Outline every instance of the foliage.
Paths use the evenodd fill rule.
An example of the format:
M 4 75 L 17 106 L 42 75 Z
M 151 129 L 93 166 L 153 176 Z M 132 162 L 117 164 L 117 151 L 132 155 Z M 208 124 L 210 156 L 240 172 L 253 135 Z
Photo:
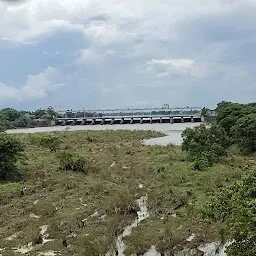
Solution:
M 23 111 L 18 111 L 14 109 L 11 108 L 7 108 L 0 110 L 0 131 L 3 131 L 7 129 L 20 128 L 29 127 L 46 126 L 49 122 L 49 120 L 51 120 L 57 115 L 55 111 L 52 107 L 48 107 L 47 109 L 40 109 L 33 111 L 35 112 Z
M 60 163 L 59 169 L 62 170 L 68 171 L 81 172 L 86 173 L 85 165 L 86 163 L 85 159 L 80 156 L 78 156 L 73 153 L 65 151 L 58 153 L 58 156 Z
M 251 172 L 239 181 L 238 181 L 233 185 L 224 188 L 217 194 L 212 198 L 212 202 L 210 204 L 210 212 L 212 217 L 216 220 L 222 221 L 226 224 L 227 228 L 227 239 L 234 242 L 228 247 L 228 256 L 247 256 L 256 255 L 256 184 L 256 171 L 251 171 Z
M 58 137 L 54 135 L 45 135 L 41 137 L 40 136 L 39 142 L 40 146 L 45 147 L 43 148 L 48 148 L 52 151 L 53 151 L 57 152 L 56 151 L 59 147 L 60 141 Z
M 218 104 L 218 106 L 216 109 L 217 113 L 217 117 L 216 120 L 218 125 L 224 128 L 227 133 L 231 136 L 231 130 L 233 126 L 237 123 L 238 119 L 239 119 L 249 114 L 256 114 L 256 107 L 252 104 L 244 104 L 234 103 L 224 102 L 226 103 Z
M 183 139 L 182 149 L 188 152 L 189 156 L 192 160 L 196 160 L 197 164 L 195 165 L 195 169 L 200 169 L 200 166 L 211 166 L 214 162 L 218 162 L 220 157 L 225 154 L 225 150 L 229 145 L 229 140 L 224 130 L 216 125 L 213 124 L 212 126 L 208 127 L 205 125 L 201 125 L 192 129 L 193 128 L 188 128 L 184 131 L 182 135 Z
M 255 152 L 256 150 L 256 114 L 251 114 L 238 119 L 238 120 L 235 126 L 231 129 L 233 136 L 240 147 L 245 150 L 251 152 Z
M 15 178 L 18 175 L 17 168 L 16 164 L 22 155 L 23 150 L 24 150 L 22 145 L 20 141 L 17 139 L 4 133 L 0 133 L 0 180 L 7 180 Z

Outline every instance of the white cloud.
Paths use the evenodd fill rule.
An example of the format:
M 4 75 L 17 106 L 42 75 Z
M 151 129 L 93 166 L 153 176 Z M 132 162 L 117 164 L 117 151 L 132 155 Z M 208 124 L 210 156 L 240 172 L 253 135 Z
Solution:
M 24 42 L 33 40 L 37 40 L 41 36 L 50 33 L 59 29 L 68 29 L 77 30 L 96 43 L 106 44 L 118 41 L 133 40 L 139 37 L 152 40 L 158 40 L 171 38 L 175 35 L 177 22 L 200 15 L 208 13 L 226 12 L 245 0 L 232 1 L 216 0 L 211 0 L 205 1 L 203 5 L 201 0 L 162 0 L 158 1 L 152 0 L 148 0 L 146 4 L 144 0 L 110 0 L 106 1 L 96 0 L 43 0 L 32 0 L 25 1 L 18 5 L 9 5 L 5 2 L 0 2 L 0 38 L 5 38 L 17 42 Z
M 174 67 L 178 69 L 184 69 L 191 68 L 195 63 L 195 61 L 191 59 L 153 59 L 147 63 L 150 65 L 164 65 Z
M 185 76 L 183 75 L 188 75 L 192 77 L 200 77 L 205 75 L 207 75 L 203 73 L 203 69 L 192 59 L 151 59 L 153 60 L 147 62 L 148 67 L 147 70 L 151 72 L 151 71 L 155 72 L 157 77 L 161 78 L 165 77 L 169 75 L 180 75 Z
M 48 67 L 44 72 L 34 75 L 29 75 L 27 79 L 25 84 L 21 87 L 8 86 L 5 84 L 0 82 L 0 97 L 1 101 L 9 101 L 16 100 L 21 101 L 38 99 L 47 97 L 49 93 L 62 87 L 65 84 L 60 84 L 54 83 L 54 80 L 57 74 L 56 70 L 52 67 Z
M 2 66 L 9 61 L 9 56 L 19 55 L 19 61 L 25 65 L 24 70 L 28 70 L 33 61 L 41 64 L 40 60 L 43 56 L 42 65 L 57 66 L 58 70 L 63 70 L 68 77 L 65 81 L 69 83 L 66 90 L 61 92 L 60 105 L 73 93 L 76 100 L 67 104 L 87 105 L 110 104 L 116 104 L 121 106 L 127 102 L 134 103 L 145 100 L 152 102 L 156 98 L 166 101 L 172 100 L 174 104 L 187 104 L 189 100 L 202 101 L 207 97 L 202 97 L 202 93 L 210 97 L 220 98 L 231 93 L 211 93 L 218 83 L 219 88 L 225 86 L 229 88 L 235 83 L 252 84 L 254 80 L 255 41 L 254 36 L 255 32 L 256 0 L 166 0 L 105 0 L 25 0 L 22 4 L 9 6 L 0 0 L 0 54 L 13 43 L 20 45 L 27 44 L 26 47 L 21 47 L 10 53 L 3 53 Z M 36 83 L 30 76 L 21 88 L 0 84 L 0 99 L 15 99 L 19 100 L 46 97 L 45 102 L 52 88 L 56 88 L 53 77 L 46 79 L 44 83 L 36 87 Z M 12 70 L 13 79 L 17 81 L 15 74 L 22 75 L 20 70 Z M 33 49 L 33 53 L 38 56 L 24 56 L 24 48 L 26 53 Z M 67 32 L 78 32 L 75 37 L 69 36 L 75 33 L 58 33 L 51 37 L 56 31 Z M 102 93 L 104 90 L 112 92 L 106 98 Z M 36 77 L 40 81 L 44 79 L 39 74 L 31 77 Z M 66 44 L 72 45 L 71 50 L 67 49 Z M 119 88 L 113 85 L 124 85 L 124 88 Z M 42 50 L 49 53 L 44 56 Z M 197 93 L 195 87 L 201 88 Z M 232 89 L 232 95 L 237 93 Z M 242 97 L 240 92 L 236 94 Z M 5 79 L 10 79 L 5 75 Z M 102 98 L 97 98 L 102 94 Z

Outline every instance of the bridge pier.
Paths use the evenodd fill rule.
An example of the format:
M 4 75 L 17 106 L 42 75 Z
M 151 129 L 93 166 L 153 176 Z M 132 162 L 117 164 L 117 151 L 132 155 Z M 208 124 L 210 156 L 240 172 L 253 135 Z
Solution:
M 186 115 L 150 115 L 138 115 L 140 114 L 133 116 L 112 116 L 94 117 L 90 117 L 64 118 L 66 117 L 57 118 L 54 120 L 54 124 L 63 126 L 68 125 L 100 125 L 111 124 L 109 125 L 118 124 L 138 124 L 138 123 L 142 124 L 147 123 L 147 124 L 160 123 L 171 123 L 169 124 L 178 123 L 185 123 L 190 122 L 195 123 L 204 121 L 203 117 L 199 115 L 190 115 L 192 114 Z

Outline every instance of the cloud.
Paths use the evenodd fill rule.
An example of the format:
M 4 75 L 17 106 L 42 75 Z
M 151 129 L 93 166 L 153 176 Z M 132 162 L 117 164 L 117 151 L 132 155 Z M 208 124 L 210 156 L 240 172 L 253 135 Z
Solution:
M 150 71 L 156 72 L 156 76 L 160 78 L 165 77 L 169 75 L 182 75 L 180 76 L 188 75 L 194 77 L 200 77 L 206 75 L 197 63 L 192 59 L 151 59 L 153 60 L 147 62 L 149 72 Z
M 29 75 L 24 85 L 20 87 L 8 86 L 5 84 L 0 82 L 0 97 L 1 101 L 12 101 L 19 100 L 17 101 L 33 100 L 47 97 L 50 93 L 61 88 L 64 84 L 58 84 L 54 82 L 55 76 L 56 78 L 57 73 L 55 69 L 51 67 L 49 67 L 41 73 L 34 75 Z
M 162 59 L 156 60 L 158 59 L 153 59 L 147 63 L 150 65 L 164 65 L 174 67 L 178 69 L 185 69 L 190 68 L 194 65 L 195 61 L 191 59 Z
M 256 54 L 255 48 L 256 40 L 255 34 L 256 0 L 206 0 L 203 5 L 201 0 L 148 0 L 146 4 L 144 0 L 110 0 L 106 1 L 96 0 L 28 0 L 16 5 L 9 5 L 0 1 L 0 66 L 1 94 L 1 99 L 5 98 L 6 106 L 10 101 L 19 100 L 22 106 L 34 106 L 35 101 L 29 105 L 35 97 L 38 104 L 52 105 L 55 103 L 68 108 L 119 107 L 126 105 L 135 105 L 139 102 L 169 102 L 172 106 L 193 104 L 201 105 L 208 101 L 215 102 L 231 98 L 244 100 L 254 98 L 248 87 L 255 83 L 254 70 Z M 56 79 L 54 75 L 45 80 L 46 88 L 42 85 L 34 91 L 36 82 L 30 82 L 32 73 L 37 74 L 48 66 L 55 67 L 58 72 L 65 75 Z M 65 90 L 54 91 L 50 88 L 57 88 L 56 83 L 66 83 Z M 11 81 L 16 81 L 21 87 L 11 86 Z M 38 74 L 38 80 L 44 79 Z M 34 84 L 28 88 L 27 84 Z M 71 93 L 74 100 L 70 100 Z M 12 66 L 11 70 L 6 66 Z M 35 96 L 29 95 L 29 91 Z

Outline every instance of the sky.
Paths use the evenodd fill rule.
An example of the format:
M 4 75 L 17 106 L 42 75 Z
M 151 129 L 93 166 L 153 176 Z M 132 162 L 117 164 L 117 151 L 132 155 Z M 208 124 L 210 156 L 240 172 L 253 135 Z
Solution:
M 9 107 L 20 109 L 33 109 L 51 106 L 58 110 L 75 109 L 129 108 L 160 107 L 164 104 L 168 104 L 172 107 L 191 106 L 212 107 L 222 100 L 241 102 L 256 102 L 256 0 L 103 0 L 0 0 L 0 108 Z

